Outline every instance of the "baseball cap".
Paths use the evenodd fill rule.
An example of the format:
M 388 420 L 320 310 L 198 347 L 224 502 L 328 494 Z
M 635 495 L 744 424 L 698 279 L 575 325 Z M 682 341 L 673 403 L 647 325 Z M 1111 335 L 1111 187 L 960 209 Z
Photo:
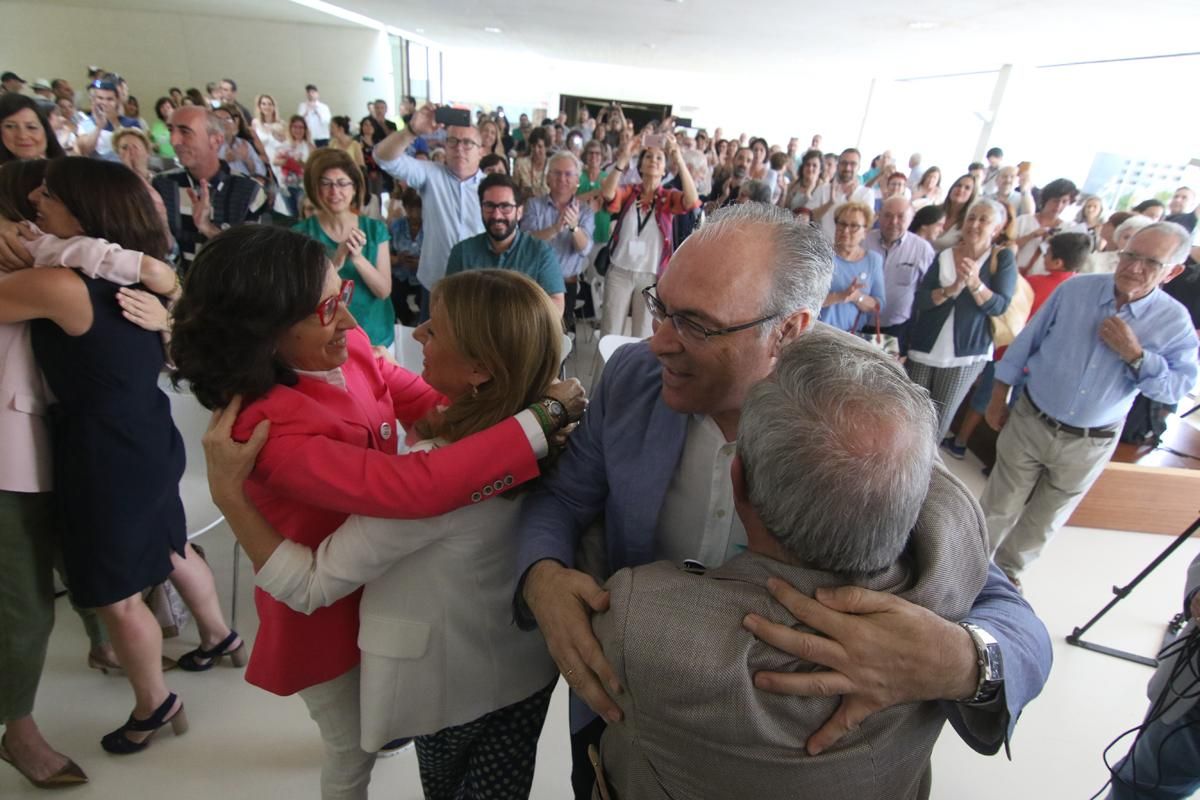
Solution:
M 22 83 L 26 83 L 27 82 L 14 72 L 10 71 L 5 71 L 0 77 L 0 82 L 6 82 L 10 80 L 16 80 Z
M 34 81 L 32 88 L 36 90 L 39 89 L 49 90 L 52 88 L 49 80 L 44 78 L 39 78 Z

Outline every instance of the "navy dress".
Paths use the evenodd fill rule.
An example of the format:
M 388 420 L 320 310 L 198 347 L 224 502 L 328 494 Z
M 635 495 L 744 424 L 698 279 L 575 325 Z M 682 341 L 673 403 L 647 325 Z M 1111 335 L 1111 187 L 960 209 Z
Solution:
M 187 531 L 178 486 L 186 462 L 182 440 L 172 421 L 169 400 L 156 384 L 164 359 L 160 336 L 125 321 L 116 300 L 117 285 L 73 273 L 87 285 L 95 317 L 91 329 L 81 336 L 70 336 L 49 319 L 32 322 L 32 344 L 35 357 L 57 401 L 50 411 L 57 512 L 62 538 L 67 580 L 75 600 L 83 607 L 107 606 L 165 580 L 172 570 L 170 551 L 183 555 Z

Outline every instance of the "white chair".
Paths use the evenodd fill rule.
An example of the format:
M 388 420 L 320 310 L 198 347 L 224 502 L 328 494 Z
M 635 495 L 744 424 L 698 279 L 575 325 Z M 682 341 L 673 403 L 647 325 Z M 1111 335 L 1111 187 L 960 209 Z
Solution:
M 603 362 L 606 364 L 616 350 L 625 345 L 638 342 L 642 340 L 637 337 L 610 334 L 602 337 L 599 342 L 598 347 L 598 352 Z
M 160 377 L 159 384 L 170 401 L 172 417 L 184 443 L 186 460 L 185 471 L 180 481 L 179 490 L 185 513 L 187 536 L 189 542 L 214 529 L 224 521 L 224 517 L 212 499 L 207 480 L 207 466 L 201 441 L 211 418 L 211 412 L 204 408 L 186 386 L 173 387 L 165 375 Z M 236 626 L 237 606 L 237 590 L 239 567 L 239 548 L 234 544 L 232 594 L 230 604 L 231 625 Z
M 398 324 L 395 328 L 395 339 L 393 347 L 395 358 L 400 365 L 409 371 L 419 374 L 423 371 L 423 346 L 412 337 L 416 329 Z

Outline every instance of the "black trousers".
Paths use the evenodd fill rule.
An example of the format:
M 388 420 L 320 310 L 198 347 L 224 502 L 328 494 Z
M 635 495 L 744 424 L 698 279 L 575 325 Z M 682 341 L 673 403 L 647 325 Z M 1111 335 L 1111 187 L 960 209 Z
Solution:
M 590 744 L 599 747 L 600 741 L 607 724 L 602 718 L 598 717 L 576 733 L 571 734 L 572 769 L 571 780 L 575 800 L 591 800 L 596 780 L 595 772 L 588 754 Z

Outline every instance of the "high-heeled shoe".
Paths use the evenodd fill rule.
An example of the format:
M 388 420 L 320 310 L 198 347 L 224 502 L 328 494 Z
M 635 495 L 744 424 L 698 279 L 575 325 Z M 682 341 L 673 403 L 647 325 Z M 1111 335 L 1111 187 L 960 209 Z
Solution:
M 174 715 L 167 717 L 178 698 L 173 692 L 167 698 L 147 719 L 141 720 L 137 719 L 131 714 L 127 722 L 121 727 L 103 737 L 101 743 L 104 750 L 112 754 L 123 755 L 135 753 L 145 749 L 154 735 L 161 728 L 169 722 L 176 737 L 182 735 L 188 730 L 188 722 L 182 702 Z M 140 741 L 131 740 L 126 736 L 126 732 L 146 732 L 150 734 Z
M 245 644 L 236 631 L 232 632 L 221 642 L 211 649 L 198 648 L 182 655 L 177 662 L 179 668 L 188 671 L 195 672 L 206 671 L 216 665 L 222 657 L 228 656 L 235 667 L 244 667 L 247 661 L 247 652 Z M 235 641 L 237 646 L 233 647 Z
M 88 777 L 74 761 L 68 758 L 67 763 L 53 774 L 44 779 L 35 779 L 17 764 L 6 748 L 6 736 L 0 736 L 0 760 L 7 762 L 37 788 L 48 789 L 63 788 L 88 782 Z
M 125 676 L 125 671 L 119 663 L 102 652 L 90 651 L 87 657 L 87 666 L 92 669 L 96 669 L 106 675 Z M 162 670 L 166 672 L 178 668 L 178 663 L 166 656 L 162 656 Z

